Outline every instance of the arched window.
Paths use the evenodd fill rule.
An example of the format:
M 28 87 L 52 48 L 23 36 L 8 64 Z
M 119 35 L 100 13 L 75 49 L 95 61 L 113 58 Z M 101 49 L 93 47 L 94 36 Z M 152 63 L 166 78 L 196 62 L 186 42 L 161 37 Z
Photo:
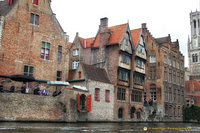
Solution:
M 118 118 L 121 119 L 123 118 L 123 110 L 124 109 L 120 108 L 118 110 Z

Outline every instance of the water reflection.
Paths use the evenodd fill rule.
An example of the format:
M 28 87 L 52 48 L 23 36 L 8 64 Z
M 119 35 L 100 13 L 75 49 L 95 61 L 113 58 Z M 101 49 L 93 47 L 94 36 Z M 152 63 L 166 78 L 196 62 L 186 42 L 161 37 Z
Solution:
M 13 123 L 1 122 L 0 125 L 0 133 L 135 133 L 141 132 L 148 133 L 166 133 L 170 132 L 177 133 L 189 133 L 199 133 L 200 131 L 200 124 L 192 123 L 69 123 L 19 123 Z M 144 131 L 144 127 L 148 127 L 147 128 L 148 131 Z

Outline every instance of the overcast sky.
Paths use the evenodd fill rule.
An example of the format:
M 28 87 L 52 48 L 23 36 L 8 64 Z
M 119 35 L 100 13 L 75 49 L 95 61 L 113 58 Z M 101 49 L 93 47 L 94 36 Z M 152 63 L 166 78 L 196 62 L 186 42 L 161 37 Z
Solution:
M 135 29 L 140 28 L 142 23 L 147 23 L 147 28 L 149 29 L 153 36 L 157 38 L 166 36 L 170 34 L 173 41 L 179 40 L 180 48 L 181 51 L 185 57 L 185 66 L 188 66 L 188 59 L 187 48 L 188 34 L 190 37 L 190 18 L 189 14 L 192 11 L 200 10 L 200 0 L 52 0 L 52 3 L 51 3 L 53 11 L 56 15 L 59 22 L 64 30 L 70 38 L 70 42 L 73 42 L 76 32 L 79 32 L 79 36 L 86 38 L 93 37 L 96 35 L 100 22 L 100 18 L 108 17 L 109 26 L 112 26 L 122 24 L 129 22 L 130 28 Z

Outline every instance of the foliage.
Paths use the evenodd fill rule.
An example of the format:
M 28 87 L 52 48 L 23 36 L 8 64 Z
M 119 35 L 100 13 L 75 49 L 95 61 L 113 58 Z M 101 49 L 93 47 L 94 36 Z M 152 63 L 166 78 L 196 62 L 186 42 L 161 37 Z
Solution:
M 183 116 L 184 120 L 187 120 L 185 121 L 190 120 L 198 120 L 196 121 L 200 122 L 200 107 L 194 104 L 190 107 L 186 107 L 183 112 Z

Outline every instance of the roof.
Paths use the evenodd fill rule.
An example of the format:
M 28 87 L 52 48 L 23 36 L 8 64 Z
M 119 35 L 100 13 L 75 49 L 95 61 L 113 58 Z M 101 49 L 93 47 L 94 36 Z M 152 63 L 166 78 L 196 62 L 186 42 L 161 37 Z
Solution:
M 14 3 L 10 5 L 8 4 L 8 0 L 2 0 L 4 1 L 0 1 L 0 16 L 4 16 L 11 10 L 14 5 L 15 5 L 16 1 L 14 1 Z
M 185 89 L 187 92 L 200 91 L 200 82 L 196 80 L 188 80 L 190 81 L 185 81 Z
M 84 64 L 82 65 L 84 68 L 84 70 L 86 74 L 87 78 L 93 80 L 106 83 L 110 83 L 110 80 L 109 80 L 106 72 L 105 69 L 99 68 L 96 67 L 91 65 Z
M 109 45 L 116 44 L 120 42 L 123 36 L 127 26 L 127 22 L 126 24 L 124 24 L 113 26 L 108 28 L 108 32 L 111 33 L 110 38 L 109 36 L 109 41 L 107 45 Z M 94 42 L 93 47 L 99 47 L 100 43 L 100 33 L 99 31 L 96 37 Z
M 68 48 L 71 49 L 72 45 L 71 41 L 68 45 Z
M 133 42 L 134 46 L 136 46 L 141 32 L 143 30 L 141 28 L 137 29 L 131 30 L 131 35 Z
M 169 43 L 171 39 L 170 40 L 170 36 L 165 36 L 167 37 L 156 38 L 156 41 L 158 44 Z
M 79 38 L 79 39 L 83 48 L 85 48 L 85 42 L 86 44 L 86 48 L 90 48 L 92 43 L 93 43 L 94 39 L 94 37 L 85 39 L 80 37 Z

